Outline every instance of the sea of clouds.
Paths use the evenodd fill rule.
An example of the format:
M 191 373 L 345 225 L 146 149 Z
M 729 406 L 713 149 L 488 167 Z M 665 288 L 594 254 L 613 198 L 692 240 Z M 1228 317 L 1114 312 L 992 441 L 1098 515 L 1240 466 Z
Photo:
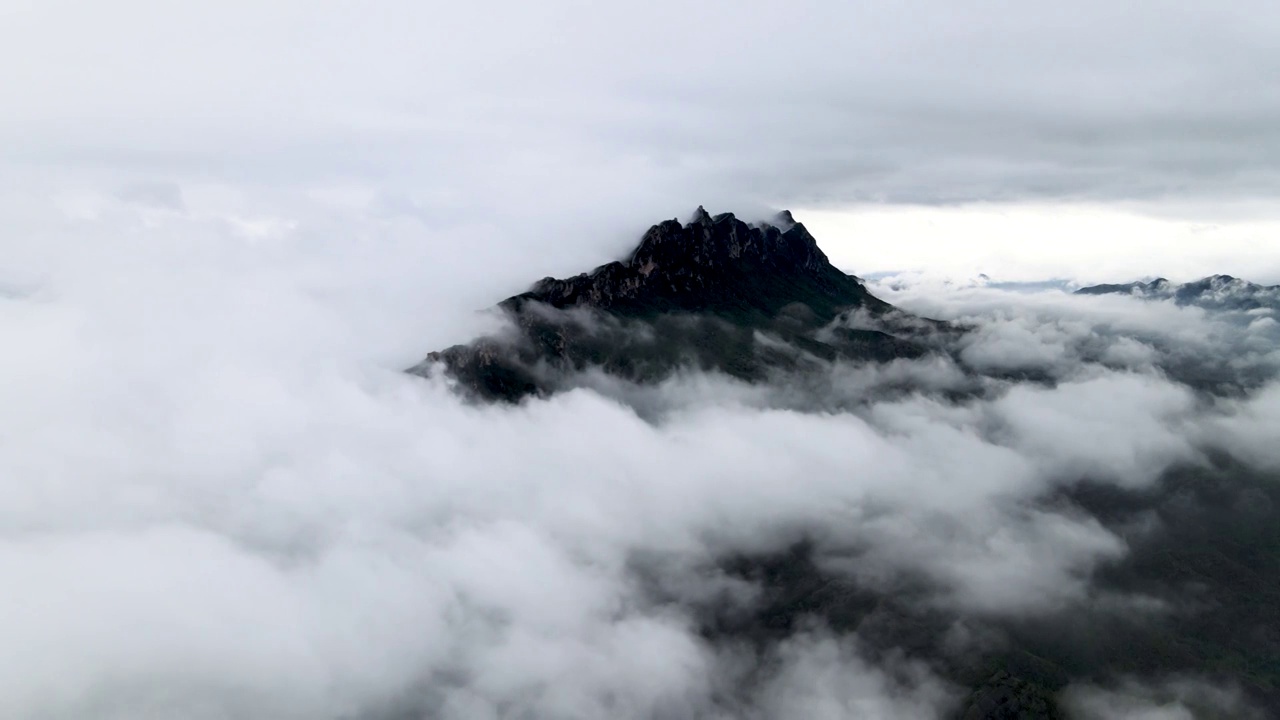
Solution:
M 774 554 L 807 541 L 827 574 L 953 617 L 950 647 L 981 647 L 984 618 L 1035 618 L 1083 603 L 1157 613 L 1162 600 L 1102 592 L 1090 581 L 1096 569 L 1124 557 L 1142 528 L 1120 529 L 1055 496 L 1083 480 L 1134 491 L 1157 486 L 1165 472 L 1225 451 L 1260 472 L 1279 468 L 1280 391 L 1274 328 L 1163 302 L 996 289 L 903 276 L 879 280 L 871 289 L 905 310 L 970 326 L 956 354 L 875 366 L 830 366 L 820 398 L 807 387 L 749 385 L 693 371 L 646 389 L 585 377 L 577 390 L 508 407 L 463 402 L 447 381 L 402 373 L 425 353 L 489 329 L 494 320 L 477 311 L 539 277 L 458 248 L 493 227 L 426 228 L 394 217 L 319 215 L 300 223 L 250 207 L 228 212 L 211 192 L 202 201 L 136 192 L 63 197 L 56 204 L 13 207 L 0 265 L 0 586 L 0 715 L 30 718 L 441 718 L 944 717 L 966 693 L 912 651 L 813 622 L 761 645 L 717 640 L 706 633 L 707 608 L 749 613 L 769 588 L 724 568 L 725 558 Z M 1117 678 L 1069 688 L 1069 705 L 1079 717 L 1187 718 L 1193 706 L 1248 713 L 1243 696 L 1194 677 Z M 1176 378 L 1208 367 L 1224 390 L 1206 393 Z

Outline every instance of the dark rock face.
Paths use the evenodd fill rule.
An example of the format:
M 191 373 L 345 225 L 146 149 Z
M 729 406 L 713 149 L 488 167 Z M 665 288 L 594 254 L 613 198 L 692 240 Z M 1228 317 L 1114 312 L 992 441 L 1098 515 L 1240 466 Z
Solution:
M 427 375 L 438 363 L 476 398 L 515 402 L 530 395 L 544 395 L 566 386 L 568 376 L 593 368 L 631 382 L 657 382 L 683 367 L 721 372 L 746 381 L 758 381 L 775 372 L 793 372 L 836 359 L 882 361 L 923 355 L 927 348 L 916 338 L 921 328 L 942 329 L 942 324 L 913 318 L 893 332 L 842 327 L 841 317 L 855 310 L 886 319 L 885 327 L 894 330 L 893 317 L 907 318 L 868 292 L 861 281 L 834 268 L 806 228 L 784 212 L 771 223 L 750 225 L 727 213 L 713 217 L 700 207 L 690 223 L 668 220 L 651 227 L 628 258 L 567 279 L 546 278 L 497 306 L 513 324 L 510 336 L 484 338 L 432 354 L 411 372 Z
M 1075 294 L 1088 295 L 1120 294 L 1137 296 L 1144 299 L 1171 300 L 1181 306 L 1194 305 L 1208 310 L 1229 311 L 1245 311 L 1267 309 L 1280 313 L 1280 286 L 1264 286 L 1227 275 L 1214 275 L 1192 282 L 1179 285 L 1162 278 L 1147 282 L 1135 282 L 1123 284 L 1105 284 L 1078 289 Z

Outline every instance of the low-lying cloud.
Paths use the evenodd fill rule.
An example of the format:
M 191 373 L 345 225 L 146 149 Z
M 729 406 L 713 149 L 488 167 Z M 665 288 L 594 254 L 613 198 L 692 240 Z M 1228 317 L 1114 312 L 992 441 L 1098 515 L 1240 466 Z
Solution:
M 687 717 L 944 717 L 966 700 L 965 658 L 1028 642 L 1054 648 L 1064 616 L 1134 628 L 1215 600 L 1107 574 L 1164 541 L 1164 511 L 1199 512 L 1198 496 L 1164 494 L 1170 472 L 1213 472 L 1220 454 L 1256 473 L 1274 472 L 1275 385 L 1249 375 L 1274 368 L 1274 353 L 1240 354 L 1261 331 L 1196 310 L 1134 300 L 881 286 L 892 302 L 973 327 L 955 352 L 873 366 L 829 364 L 815 386 L 757 385 L 690 370 L 653 387 L 630 386 L 588 371 L 571 391 L 511 408 L 464 403 L 444 381 L 400 373 L 419 354 L 479 331 L 473 295 L 453 296 L 452 266 L 389 228 L 376 258 L 357 241 L 280 239 L 182 208 L 107 206 L 50 245 L 15 244 L 28 275 L 23 291 L 0 297 L 8 341 L 0 365 L 0 583 L 0 633 L 14 650 L 0 659 L 0 714 L 38 718 L 152 718 Z M 1139 701 L 1160 677 L 1094 677 L 1071 696 L 1082 717 L 1092 717 L 1104 692 Z M 794 551 L 813 581 L 810 606 L 785 594 L 808 581 L 769 576 L 770 559 Z M 1181 360 L 1225 371 L 1208 389 L 1178 379 Z M 1071 662 L 1116 657 L 1109 645 L 1062 652 Z M 1230 490 L 1228 498 L 1268 498 L 1266 486 Z M 1108 507 L 1087 493 L 1118 493 L 1125 503 Z

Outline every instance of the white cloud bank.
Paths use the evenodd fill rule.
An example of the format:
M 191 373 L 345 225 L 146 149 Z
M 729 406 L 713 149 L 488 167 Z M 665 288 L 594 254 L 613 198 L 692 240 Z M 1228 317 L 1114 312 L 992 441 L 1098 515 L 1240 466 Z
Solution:
M 728 712 L 725 686 L 741 676 L 741 662 L 701 638 L 690 609 L 720 586 L 704 569 L 725 553 L 777 550 L 803 535 L 814 537 L 840 571 L 874 588 L 925 577 L 934 603 L 966 613 L 1036 614 L 1088 596 L 1091 569 L 1126 552 L 1126 541 L 1083 513 L 1036 504 L 1047 491 L 1085 476 L 1126 487 L 1148 487 L 1165 467 L 1195 460 L 1206 442 L 1270 463 L 1265 436 L 1226 431 L 1273 406 L 1274 388 L 1225 409 L 1207 409 L 1144 363 L 1111 368 L 1085 362 L 1073 343 L 1091 332 L 1080 316 L 1179 339 L 1215 326 L 1212 319 L 1130 301 L 1126 313 L 1102 300 L 1069 298 L 1020 310 L 1013 294 L 964 351 L 975 357 L 1016 337 L 1062 379 L 1056 386 L 1015 386 L 960 404 L 920 395 L 899 396 L 852 413 L 804 413 L 742 398 L 727 380 L 691 377 L 702 393 L 672 405 L 658 425 L 596 391 L 580 390 L 514 409 L 462 405 L 442 383 L 402 375 L 410 357 L 471 332 L 449 264 L 393 234 L 371 255 L 363 237 L 259 235 L 188 209 L 141 210 L 106 202 L 92 220 L 73 220 L 47 244 L 8 240 L 27 284 L 0 300 L 6 343 L 0 366 L 0 585 L 0 634 L 14 650 L 0 660 L 0 715 L 37 718 L 444 717 L 693 717 Z M 864 659 L 853 642 L 817 636 L 792 640 L 761 668 L 768 692 L 734 702 L 762 718 L 859 712 L 875 718 L 943 711 L 957 691 L 909 661 L 894 670 Z M 669 557 L 684 586 L 674 605 L 647 600 L 629 563 L 639 552 Z M 900 373 L 848 373 L 857 388 L 901 380 Z M 978 317 L 962 298 L 955 312 Z

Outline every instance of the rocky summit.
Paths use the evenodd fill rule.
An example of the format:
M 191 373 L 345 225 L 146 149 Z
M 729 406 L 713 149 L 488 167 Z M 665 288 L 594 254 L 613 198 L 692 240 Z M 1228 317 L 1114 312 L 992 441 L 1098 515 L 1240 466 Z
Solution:
M 763 380 L 773 374 L 801 372 L 835 361 L 886 361 L 925 354 L 930 336 L 944 325 L 908 315 L 870 294 L 861 280 L 834 267 L 807 229 L 784 211 L 768 222 L 749 224 L 728 213 L 713 216 L 700 206 L 688 223 L 668 219 L 649 228 L 630 256 L 568 279 L 544 278 L 527 291 L 497 304 L 509 322 L 507 331 L 431 354 L 409 372 L 427 375 L 441 370 L 456 379 L 463 390 L 479 399 L 514 401 L 571 387 L 582 373 L 595 369 L 627 382 L 657 382 L 684 368 L 718 372 L 747 381 Z
M 532 300 L 556 308 L 588 306 L 623 316 L 647 317 L 670 312 L 709 312 L 742 319 L 774 315 L 787 305 L 799 302 L 827 318 L 839 310 L 856 305 L 885 310 L 889 306 L 868 293 L 859 280 L 834 268 L 811 234 L 787 212 L 780 213 L 773 222 L 750 225 L 727 213 L 712 217 L 700 206 L 691 222 L 682 225 L 678 220 L 668 220 L 651 227 L 627 260 L 606 264 L 591 273 L 563 280 L 544 278 L 528 292 L 511 298 L 504 305 L 516 308 Z

